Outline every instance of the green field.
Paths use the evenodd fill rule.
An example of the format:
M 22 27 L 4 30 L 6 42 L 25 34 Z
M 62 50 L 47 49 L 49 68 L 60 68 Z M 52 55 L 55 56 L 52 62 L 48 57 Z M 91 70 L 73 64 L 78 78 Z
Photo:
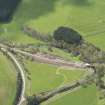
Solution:
M 27 89 L 30 90 L 29 92 L 28 90 L 27 93 L 30 94 L 30 92 L 31 91 L 31 94 L 40 92 L 45 91 L 56 88 L 57 87 L 63 85 L 67 83 L 72 82 L 76 80 L 81 78 L 85 73 L 86 72 L 80 71 L 78 69 L 77 73 L 74 68 L 72 68 L 69 70 L 64 69 L 60 68 L 58 68 L 55 66 L 44 64 L 33 62 L 26 62 L 26 65 L 28 69 L 31 74 L 31 81 L 27 80 Z M 31 89 L 30 86 L 30 82 L 31 84 Z
M 49 102 L 47 102 L 41 105 L 70 105 L 68 104 L 75 105 L 97 105 L 96 90 L 97 89 L 93 86 L 91 86 L 87 88 L 82 88 L 76 91 L 71 93 L 67 93 L 66 96 L 64 93 L 64 96 L 60 97 L 61 96 L 55 97 L 55 99 L 54 99 Z
M 8 63 L 8 61 L 3 55 L 2 56 L 0 52 L 0 105 L 12 105 L 13 101 L 15 97 L 16 89 L 16 73 L 12 65 L 10 64 L 12 63 Z
M 22 27 L 23 25 L 27 25 L 39 31 L 40 32 L 47 34 L 52 34 L 55 29 L 60 26 L 66 26 L 74 28 L 82 34 L 86 40 L 93 43 L 104 50 L 105 48 L 105 42 L 104 44 L 105 36 L 105 1 L 103 0 L 84 0 L 84 2 L 78 2 L 78 4 L 74 3 L 78 0 L 24 0 L 18 9 L 18 10 L 15 14 L 14 19 L 11 23 L 3 25 L 1 23 L 0 28 L 4 31 L 0 33 L 0 38 L 2 38 L 10 40 L 19 43 L 19 42 L 24 43 L 40 43 L 40 41 L 38 40 L 32 39 L 22 32 Z M 27 89 L 26 94 L 33 94 L 44 90 L 48 90 L 59 86 L 63 83 L 68 83 L 68 81 L 71 81 L 79 78 L 83 74 L 78 71 L 77 72 L 71 71 L 60 71 L 60 75 L 56 75 L 56 73 L 57 67 L 52 67 L 54 66 L 44 64 L 27 62 L 26 64 L 29 69 L 30 74 L 31 72 L 31 77 L 32 79 L 31 84 L 27 79 Z M 11 64 L 10 63 L 9 65 L 5 58 L 0 55 L 0 105 L 11 105 L 12 102 L 15 94 L 16 80 L 14 71 L 16 70 L 12 68 Z M 81 89 L 71 94 L 68 94 L 63 97 L 58 98 L 57 100 L 53 101 L 47 105 L 69 105 L 67 104 L 76 105 L 97 105 L 96 93 L 97 93 L 95 88 L 96 87 L 92 86 L 90 87 L 85 89 L 81 88 Z M 75 58 L 70 55 L 58 49 L 54 49 L 54 54 L 56 55 L 60 55 L 65 58 L 69 58 L 70 60 L 78 60 L 78 58 Z M 65 75 L 67 78 L 66 82 L 65 80 Z M 43 51 L 48 51 L 45 49 L 43 49 Z M 105 104 L 100 103 L 100 105 L 104 105 Z M 30 84 L 32 88 L 30 90 Z
M 59 57 L 59 56 L 65 59 L 75 61 L 79 61 L 80 63 L 79 57 L 75 57 L 70 53 L 69 53 L 57 48 L 52 48 L 53 51 L 52 52 L 48 50 L 48 47 L 46 46 L 42 46 L 39 48 L 41 52 L 50 53 L 48 54 L 54 55 Z
M 86 3 L 75 4 L 72 0 L 49 0 L 44 1 L 42 0 L 23 0 L 23 2 L 20 6 L 18 10 L 15 15 L 14 19 L 10 24 L 2 25 L 1 28 L 3 31 L 1 37 L 3 38 L 7 38 L 13 41 L 23 42 L 23 41 L 28 43 L 29 42 L 37 42 L 37 40 L 33 40 L 32 38 L 28 38 L 22 31 L 22 26 L 24 25 L 28 25 L 34 29 L 46 34 L 52 33 L 56 28 L 63 25 L 64 26 L 68 26 L 73 28 L 77 30 L 84 36 L 85 36 L 85 39 L 93 43 L 103 49 L 104 49 L 105 44 L 104 43 L 105 34 L 104 36 L 105 20 L 105 16 L 104 12 L 105 6 L 105 1 L 93 0 L 83 0 L 88 2 Z M 6 29 L 7 31 L 4 30 Z M 21 37 L 22 35 L 22 39 Z M 75 1 L 77 0 L 74 0 Z
M 26 23 L 29 25 L 29 26 L 42 32 L 43 33 L 51 33 L 58 27 L 63 25 L 64 26 L 72 27 L 73 28 L 77 30 L 84 36 L 85 36 L 85 39 L 93 43 L 103 49 L 104 49 L 105 43 L 104 44 L 105 32 L 105 16 L 104 12 L 105 8 L 105 1 L 93 0 L 83 0 L 88 2 L 87 5 L 84 3 L 80 5 L 78 4 L 71 3 L 70 1 L 74 1 L 72 0 L 62 0 L 58 1 L 56 0 L 54 8 L 54 10 L 44 15 L 42 15 L 38 18 L 34 20 L 35 19 L 33 19 Z M 76 1 L 78 0 L 73 0 Z M 47 4 L 47 1 L 46 2 Z M 98 34 L 95 34 L 96 33 Z

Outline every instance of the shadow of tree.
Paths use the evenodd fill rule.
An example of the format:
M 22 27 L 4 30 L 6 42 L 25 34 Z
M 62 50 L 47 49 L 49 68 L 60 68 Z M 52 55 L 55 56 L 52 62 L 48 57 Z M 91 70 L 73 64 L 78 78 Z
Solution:
M 21 1 L 22 0 L 0 0 L 0 22 L 2 23 L 9 22 L 11 20 L 14 13 L 16 9 Z
M 30 20 L 35 19 L 48 13 L 49 13 L 54 10 L 56 1 L 59 1 L 57 0 L 23 0 L 23 1 L 19 7 L 17 13 L 16 11 L 15 19 L 14 17 L 15 21 L 23 22 L 22 23 L 28 20 Z
M 67 4 L 70 4 L 76 6 L 89 6 L 93 3 L 91 1 L 87 0 L 65 0 L 66 5 Z
M 1 12 L 0 10 L 1 15 L 0 16 L 1 16 L 1 20 L 0 22 L 10 22 L 12 19 L 13 14 L 14 16 L 14 11 L 15 13 L 14 20 L 18 22 L 24 23 L 25 21 L 34 19 L 38 18 L 38 17 L 48 13 L 54 10 L 55 4 L 56 1 L 59 1 L 57 0 L 3 0 L 5 1 L 1 0 L 0 1 L 1 4 L 2 2 L 2 6 L 0 3 L 0 8 Z M 21 2 L 19 6 L 18 6 L 18 10 L 16 10 L 16 6 L 19 4 L 16 3 Z M 4 13 L 3 11 L 4 9 Z M 9 10 L 9 14 L 8 12 Z M 9 2 L 6 2 L 7 1 Z

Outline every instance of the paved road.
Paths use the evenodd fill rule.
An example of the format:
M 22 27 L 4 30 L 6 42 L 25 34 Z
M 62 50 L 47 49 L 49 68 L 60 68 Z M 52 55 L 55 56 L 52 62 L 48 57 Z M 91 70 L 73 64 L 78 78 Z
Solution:
M 25 99 L 24 97 L 25 93 L 25 83 L 26 85 L 25 80 L 25 76 L 22 68 L 20 64 L 13 54 L 5 49 L 6 48 L 1 48 L 2 51 L 7 54 L 10 58 L 15 64 L 19 71 L 21 75 L 22 81 L 22 89 L 19 101 L 17 105 L 21 105 Z

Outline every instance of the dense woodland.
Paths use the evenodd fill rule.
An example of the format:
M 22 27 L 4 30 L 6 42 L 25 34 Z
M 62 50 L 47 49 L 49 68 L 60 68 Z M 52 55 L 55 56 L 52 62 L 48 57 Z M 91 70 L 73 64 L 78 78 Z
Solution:
M 22 0 L 0 0 L 0 23 L 4 23 L 9 22 L 11 21 L 14 13 L 15 13 L 16 9 L 21 1 Z

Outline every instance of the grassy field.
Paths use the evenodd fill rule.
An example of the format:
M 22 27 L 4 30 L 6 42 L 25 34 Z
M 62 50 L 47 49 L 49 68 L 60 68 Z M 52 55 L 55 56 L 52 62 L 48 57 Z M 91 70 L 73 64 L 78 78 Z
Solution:
M 72 82 L 76 80 L 81 78 L 84 74 L 84 72 L 78 70 L 77 73 L 74 68 L 69 69 L 71 70 L 67 70 L 60 68 L 58 68 L 55 66 L 44 64 L 42 64 L 34 62 L 26 62 L 26 65 L 29 70 L 29 71 L 31 74 L 31 81 L 27 80 L 27 94 L 30 94 L 31 91 L 31 94 L 36 93 L 43 91 L 44 91 L 56 88 L 57 87 L 65 84 L 66 83 Z M 31 84 L 31 89 L 30 87 Z
M 74 28 L 82 34 L 86 40 L 93 43 L 104 50 L 105 49 L 105 45 L 104 41 L 105 37 L 105 13 L 104 15 L 105 9 L 105 1 L 103 0 L 85 0 L 81 2 L 78 2 L 78 0 L 27 0 L 23 0 L 23 1 L 18 10 L 15 14 L 14 19 L 11 23 L 3 25 L 0 25 L 0 29 L 3 31 L 0 34 L 0 38 L 2 38 L 10 40 L 15 42 L 28 43 L 39 43 L 40 41 L 31 38 L 22 32 L 22 26 L 24 25 L 28 25 L 34 29 L 46 34 L 52 34 L 55 29 L 60 26 L 66 26 Z M 72 73 L 69 74 L 68 71 L 62 73 L 60 70 L 60 75 L 56 75 L 56 72 L 57 68 L 48 65 L 36 63 L 27 63 L 27 67 L 28 67 L 31 74 L 32 81 L 31 82 L 32 89 L 30 91 L 29 83 L 27 89 L 27 94 L 31 94 L 42 91 L 42 90 L 51 89 L 56 87 L 60 85 L 65 81 L 64 78 L 65 74 L 68 79 L 68 80 L 72 80 L 78 78 L 81 73 L 79 74 L 78 72 Z M 14 96 L 15 90 L 14 88 L 14 93 L 13 91 L 13 87 L 15 88 L 15 79 L 13 79 L 15 75 L 11 77 L 7 76 L 13 74 L 14 74 L 11 68 L 7 62 L 5 60 L 5 58 L 0 56 L 0 62 L 2 66 L 0 66 L 0 77 L 0 81 L 7 81 L 8 79 L 8 82 L 0 82 L 0 105 L 11 105 L 12 100 Z M 62 98 L 51 103 L 48 104 L 50 105 L 68 105 L 68 102 L 69 103 L 73 105 L 79 104 L 77 105 L 96 105 L 96 90 L 93 86 L 86 89 L 79 89 L 81 90 L 74 92 L 76 93 L 69 94 Z M 65 54 L 65 53 L 57 49 L 54 49 L 54 54 L 59 55 L 60 53 L 63 57 L 68 58 L 69 54 Z M 14 94 L 12 95 L 11 96 L 9 100 L 7 97 L 8 96 L 9 98 L 10 94 Z M 6 91 L 10 89 L 9 93 Z M 6 102 L 5 100 L 5 96 L 7 100 Z M 8 85 L 8 84 L 12 84 L 13 85 Z M 8 69 L 7 71 L 7 67 L 8 65 Z M 69 58 L 72 59 L 72 57 Z M 101 102 L 100 105 L 102 105 Z M 74 57 L 73 60 L 75 59 Z
M 64 26 L 72 27 L 73 28 L 79 31 L 85 38 L 87 40 L 90 42 L 91 42 L 103 49 L 104 49 L 105 43 L 104 44 L 105 32 L 105 16 L 104 12 L 105 8 L 105 1 L 93 0 L 85 0 L 83 1 L 87 1 L 87 5 L 86 3 L 76 4 L 72 2 L 73 0 L 63 0 L 58 1 L 56 0 L 55 4 L 53 8 L 55 9 L 44 15 L 41 15 L 39 18 L 30 20 L 27 24 L 28 25 L 33 28 L 39 30 L 37 31 L 41 31 L 43 33 L 51 33 L 58 27 L 63 25 Z M 74 0 L 74 1 L 78 1 L 76 0 Z M 43 8 L 42 6 L 41 8 Z
M 1 33 L 1 38 L 7 38 L 13 41 L 18 41 L 26 43 L 33 42 L 33 43 L 38 42 L 38 41 L 28 37 L 22 32 L 22 26 L 24 25 L 28 25 L 33 28 L 43 33 L 50 34 L 58 27 L 63 25 L 64 26 L 72 27 L 73 28 L 77 30 L 84 36 L 86 40 L 93 43 L 103 49 L 104 49 L 105 43 L 104 44 L 105 32 L 105 16 L 104 12 L 105 6 L 105 1 L 93 0 L 85 0 L 80 3 L 76 0 L 73 1 L 73 0 L 50 0 L 42 1 L 44 0 L 23 0 L 23 1 L 18 10 L 15 14 L 14 19 L 10 24 L 1 25 L 2 35 Z M 77 2 L 78 2 L 78 4 L 74 3 Z
M 16 91 L 16 72 L 15 72 L 13 67 L 12 67 L 11 63 L 8 63 L 8 61 L 5 57 L 1 55 L 1 52 L 0 54 L 0 105 L 12 105 L 12 103 L 13 103 Z
M 104 12 L 105 6 L 105 1 L 93 0 L 84 0 L 83 3 L 79 3 L 77 4 L 75 3 L 78 0 L 74 0 L 75 2 L 73 2 L 73 0 L 51 0 L 45 0 L 47 1 L 39 0 L 23 0 L 23 2 L 20 6 L 18 10 L 15 15 L 14 19 L 10 24 L 2 25 L 1 28 L 3 31 L 1 36 L 9 39 L 14 41 L 15 40 L 22 42 L 37 42 L 37 39 L 36 41 L 32 39 L 27 37 L 22 31 L 22 26 L 26 24 L 35 29 L 43 33 L 51 33 L 58 27 L 63 25 L 66 26 L 71 27 L 77 30 L 83 35 L 84 35 L 87 40 L 95 44 L 101 48 L 104 49 L 105 44 L 104 43 L 105 34 L 104 30 L 105 26 L 105 16 Z M 7 31 L 4 30 L 6 29 Z M 21 37 L 22 35 L 22 39 Z
M 56 99 L 53 99 L 48 102 L 41 104 L 44 105 L 70 105 L 68 104 L 75 105 L 97 105 L 96 89 L 94 86 L 90 86 L 87 88 L 82 88 L 78 90 L 76 90 L 76 91 L 69 94 L 69 93 L 62 95 L 62 97 L 58 96 L 54 98 Z
M 52 48 L 53 51 L 52 52 L 48 50 L 48 47 L 47 46 L 43 46 L 39 48 L 40 50 L 40 51 L 51 54 L 52 55 L 58 56 L 59 58 L 59 56 L 65 59 L 73 61 L 80 61 L 79 58 L 80 57 L 75 57 L 70 53 L 69 53 L 57 48 Z

